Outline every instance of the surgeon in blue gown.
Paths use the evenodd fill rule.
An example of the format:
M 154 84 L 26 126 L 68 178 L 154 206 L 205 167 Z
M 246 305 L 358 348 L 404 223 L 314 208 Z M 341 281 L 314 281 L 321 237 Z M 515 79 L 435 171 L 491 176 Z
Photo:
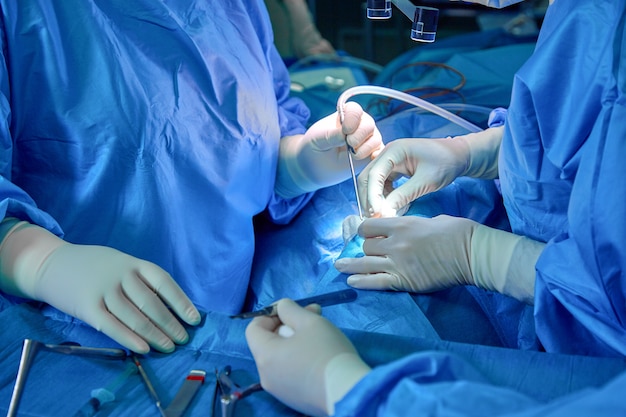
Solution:
M 490 128 L 478 134 L 432 140 L 412 139 L 393 141 L 359 176 L 362 204 L 375 218 L 365 219 L 358 231 L 365 238 L 362 258 L 340 258 L 334 266 L 349 275 L 347 283 L 357 288 L 430 292 L 461 285 L 495 291 L 533 306 L 537 340 L 541 349 L 551 353 L 623 358 L 626 354 L 626 194 L 624 184 L 626 144 L 626 1 L 582 2 L 575 0 L 554 0 L 548 8 L 535 51 L 515 76 L 509 112 L 493 112 Z M 600 389 L 581 391 L 543 403 L 510 388 L 494 386 L 469 363 L 442 352 L 422 352 L 371 370 L 344 335 L 312 306 L 305 310 L 287 299 L 278 302 L 278 318 L 257 318 L 247 327 L 246 336 L 265 389 L 289 406 L 312 415 L 361 416 L 453 415 L 513 415 L 520 416 L 581 415 L 626 416 L 626 374 L 622 374 Z M 414 216 L 392 217 L 395 212 L 416 198 L 447 186 L 459 176 L 498 179 L 512 232 L 493 229 L 464 218 L 441 215 L 430 219 Z M 388 183 L 400 173 L 411 178 L 394 190 Z M 480 2 L 503 6 L 507 2 Z
M 346 106 L 342 125 L 334 113 L 307 128 L 309 112 L 302 101 L 289 97 L 289 75 L 273 43 L 272 30 L 264 1 L 66 0 L 1 1 L 0 6 L 0 149 L 0 290 L 17 302 L 26 299 L 42 301 L 93 326 L 129 349 L 146 353 L 151 347 L 167 353 L 189 338 L 182 323 L 198 324 L 201 310 L 231 314 L 240 311 L 246 294 L 254 249 L 253 216 L 264 212 L 277 223 L 288 223 L 309 200 L 314 190 L 344 181 L 350 176 L 345 140 L 355 149 L 355 159 L 360 169 L 382 149 L 382 140 L 372 118 L 357 105 Z

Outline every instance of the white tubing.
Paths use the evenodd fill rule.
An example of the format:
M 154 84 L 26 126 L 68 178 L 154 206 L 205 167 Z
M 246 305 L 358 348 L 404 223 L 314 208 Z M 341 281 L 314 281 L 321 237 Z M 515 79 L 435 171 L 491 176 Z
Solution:
M 409 103 L 438 115 L 466 129 L 471 132 L 481 132 L 483 129 L 464 119 L 442 108 L 424 100 L 403 92 L 389 88 L 379 86 L 367 85 L 360 85 L 345 90 L 340 96 L 337 102 L 337 108 L 340 114 L 341 120 L 343 120 L 343 108 L 347 100 L 355 95 L 368 94 L 379 95 L 396 99 Z

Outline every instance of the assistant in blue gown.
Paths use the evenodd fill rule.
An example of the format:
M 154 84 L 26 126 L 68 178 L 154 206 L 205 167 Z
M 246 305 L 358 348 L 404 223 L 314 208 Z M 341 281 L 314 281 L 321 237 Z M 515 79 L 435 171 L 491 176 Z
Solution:
M 273 194 L 280 137 L 304 132 L 309 113 L 301 101 L 288 97 L 289 76 L 272 42 L 272 31 L 263 0 L 215 1 L 115 0 L 25 1 L 1 0 L 0 40 L 2 54 L 0 58 L 0 217 L 18 217 L 46 228 L 72 243 L 104 245 L 155 263 L 170 273 L 199 309 L 231 313 L 239 311 L 246 293 L 254 248 L 252 217 L 266 210 L 276 222 L 287 222 L 308 201 L 308 195 L 286 201 Z
M 536 265 L 537 275 L 535 290 L 535 328 L 540 341 L 546 351 L 601 356 L 626 356 L 626 207 L 626 189 L 623 185 L 625 172 L 623 158 L 626 153 L 626 69 L 625 1 L 579 2 L 568 0 L 557 0 L 548 10 L 534 54 L 516 75 L 499 159 L 499 174 L 506 211 L 513 231 L 547 243 Z
M 501 149 L 499 165 L 502 193 L 513 231 L 548 243 L 538 262 L 535 295 L 535 320 L 538 338 L 548 352 L 624 357 L 626 353 L 626 201 L 624 158 L 626 151 L 626 1 L 582 2 L 575 0 L 557 0 L 548 9 L 535 52 L 516 76 Z M 404 416 L 408 415 L 459 416 L 551 416 L 625 416 L 626 374 L 622 374 L 603 387 L 585 390 L 544 403 L 508 388 L 495 386 L 468 362 L 446 353 L 423 352 L 376 368 L 358 383 L 336 406 L 336 416 Z

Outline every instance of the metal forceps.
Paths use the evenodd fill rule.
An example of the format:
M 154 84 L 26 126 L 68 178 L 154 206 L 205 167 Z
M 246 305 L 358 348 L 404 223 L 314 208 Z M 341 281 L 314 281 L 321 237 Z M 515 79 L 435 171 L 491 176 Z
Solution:
M 213 400 L 211 403 L 212 409 L 212 417 L 214 416 L 214 408 L 218 390 L 221 392 L 220 401 L 221 417 L 233 417 L 234 415 L 235 407 L 238 401 L 255 392 L 262 390 L 261 383 L 254 383 L 244 388 L 240 388 L 237 384 L 234 383 L 230 377 L 231 368 L 228 364 L 221 372 L 215 369 L 216 383 Z
M 354 148 L 349 145 L 347 141 L 347 135 L 345 139 L 347 150 L 348 160 L 354 189 L 356 197 L 358 211 L 360 219 L 363 220 L 363 213 L 361 205 L 359 198 L 357 178 L 355 173 L 354 164 L 352 156 L 355 152 Z M 345 116 L 343 106 L 338 106 L 338 110 L 340 121 L 341 126 L 343 126 Z

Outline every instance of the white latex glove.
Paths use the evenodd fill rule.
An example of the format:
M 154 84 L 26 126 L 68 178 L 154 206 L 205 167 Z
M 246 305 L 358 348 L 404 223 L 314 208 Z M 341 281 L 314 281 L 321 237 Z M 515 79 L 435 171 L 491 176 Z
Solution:
M 453 138 L 431 139 L 400 139 L 390 142 L 380 154 L 359 174 L 359 198 L 365 213 L 379 217 L 394 217 L 397 211 L 422 195 L 436 191 L 452 183 L 457 177 L 464 176 L 491 179 L 497 178 L 497 160 L 504 127 L 498 127 Z M 394 190 L 391 183 L 400 176 L 410 177 L 406 182 Z
M 357 172 L 363 168 L 371 159 L 376 157 L 384 147 L 381 136 L 372 117 L 363 111 L 360 105 L 355 102 L 346 102 L 344 109 L 344 121 L 342 126 L 337 112 L 320 120 L 310 127 L 305 134 L 285 137 L 281 141 L 275 189 L 278 194 L 285 198 L 291 198 L 299 195 L 343 182 L 350 177 L 350 172 L 346 144 L 346 140 L 355 151 L 353 158 Z
M 340 330 L 320 315 L 299 306 L 291 300 L 284 299 L 278 302 L 278 317 L 257 317 L 246 327 L 246 337 L 257 366 L 263 388 L 286 405 L 307 415 L 320 416 L 333 415 L 335 405 L 370 369 L 361 359 L 352 344 Z M 278 333 L 283 323 L 293 329 L 293 335 L 284 338 Z
M 189 324 L 194 325 L 200 323 L 200 315 L 195 307 L 171 277 L 155 264 L 138 259 L 108 247 L 69 244 L 41 227 L 25 222 L 19 222 L 10 229 L 0 246 L 0 289 L 13 295 L 45 302 L 68 314 L 78 318 L 99 330 L 129 349 L 141 353 L 147 353 L 151 346 L 163 352 L 174 351 L 174 343 L 180 344 L 188 342 L 188 334 L 173 313 Z
M 342 258 L 335 262 L 336 270 L 351 275 L 348 279 L 348 284 L 356 288 L 418 292 L 432 292 L 459 285 L 474 285 L 487 290 L 496 291 L 532 305 L 534 297 L 535 264 L 545 244 L 517 235 L 488 227 L 468 219 L 441 215 L 431 219 L 413 216 L 365 219 L 359 228 L 359 234 L 365 238 L 363 249 L 366 256 L 359 258 Z

